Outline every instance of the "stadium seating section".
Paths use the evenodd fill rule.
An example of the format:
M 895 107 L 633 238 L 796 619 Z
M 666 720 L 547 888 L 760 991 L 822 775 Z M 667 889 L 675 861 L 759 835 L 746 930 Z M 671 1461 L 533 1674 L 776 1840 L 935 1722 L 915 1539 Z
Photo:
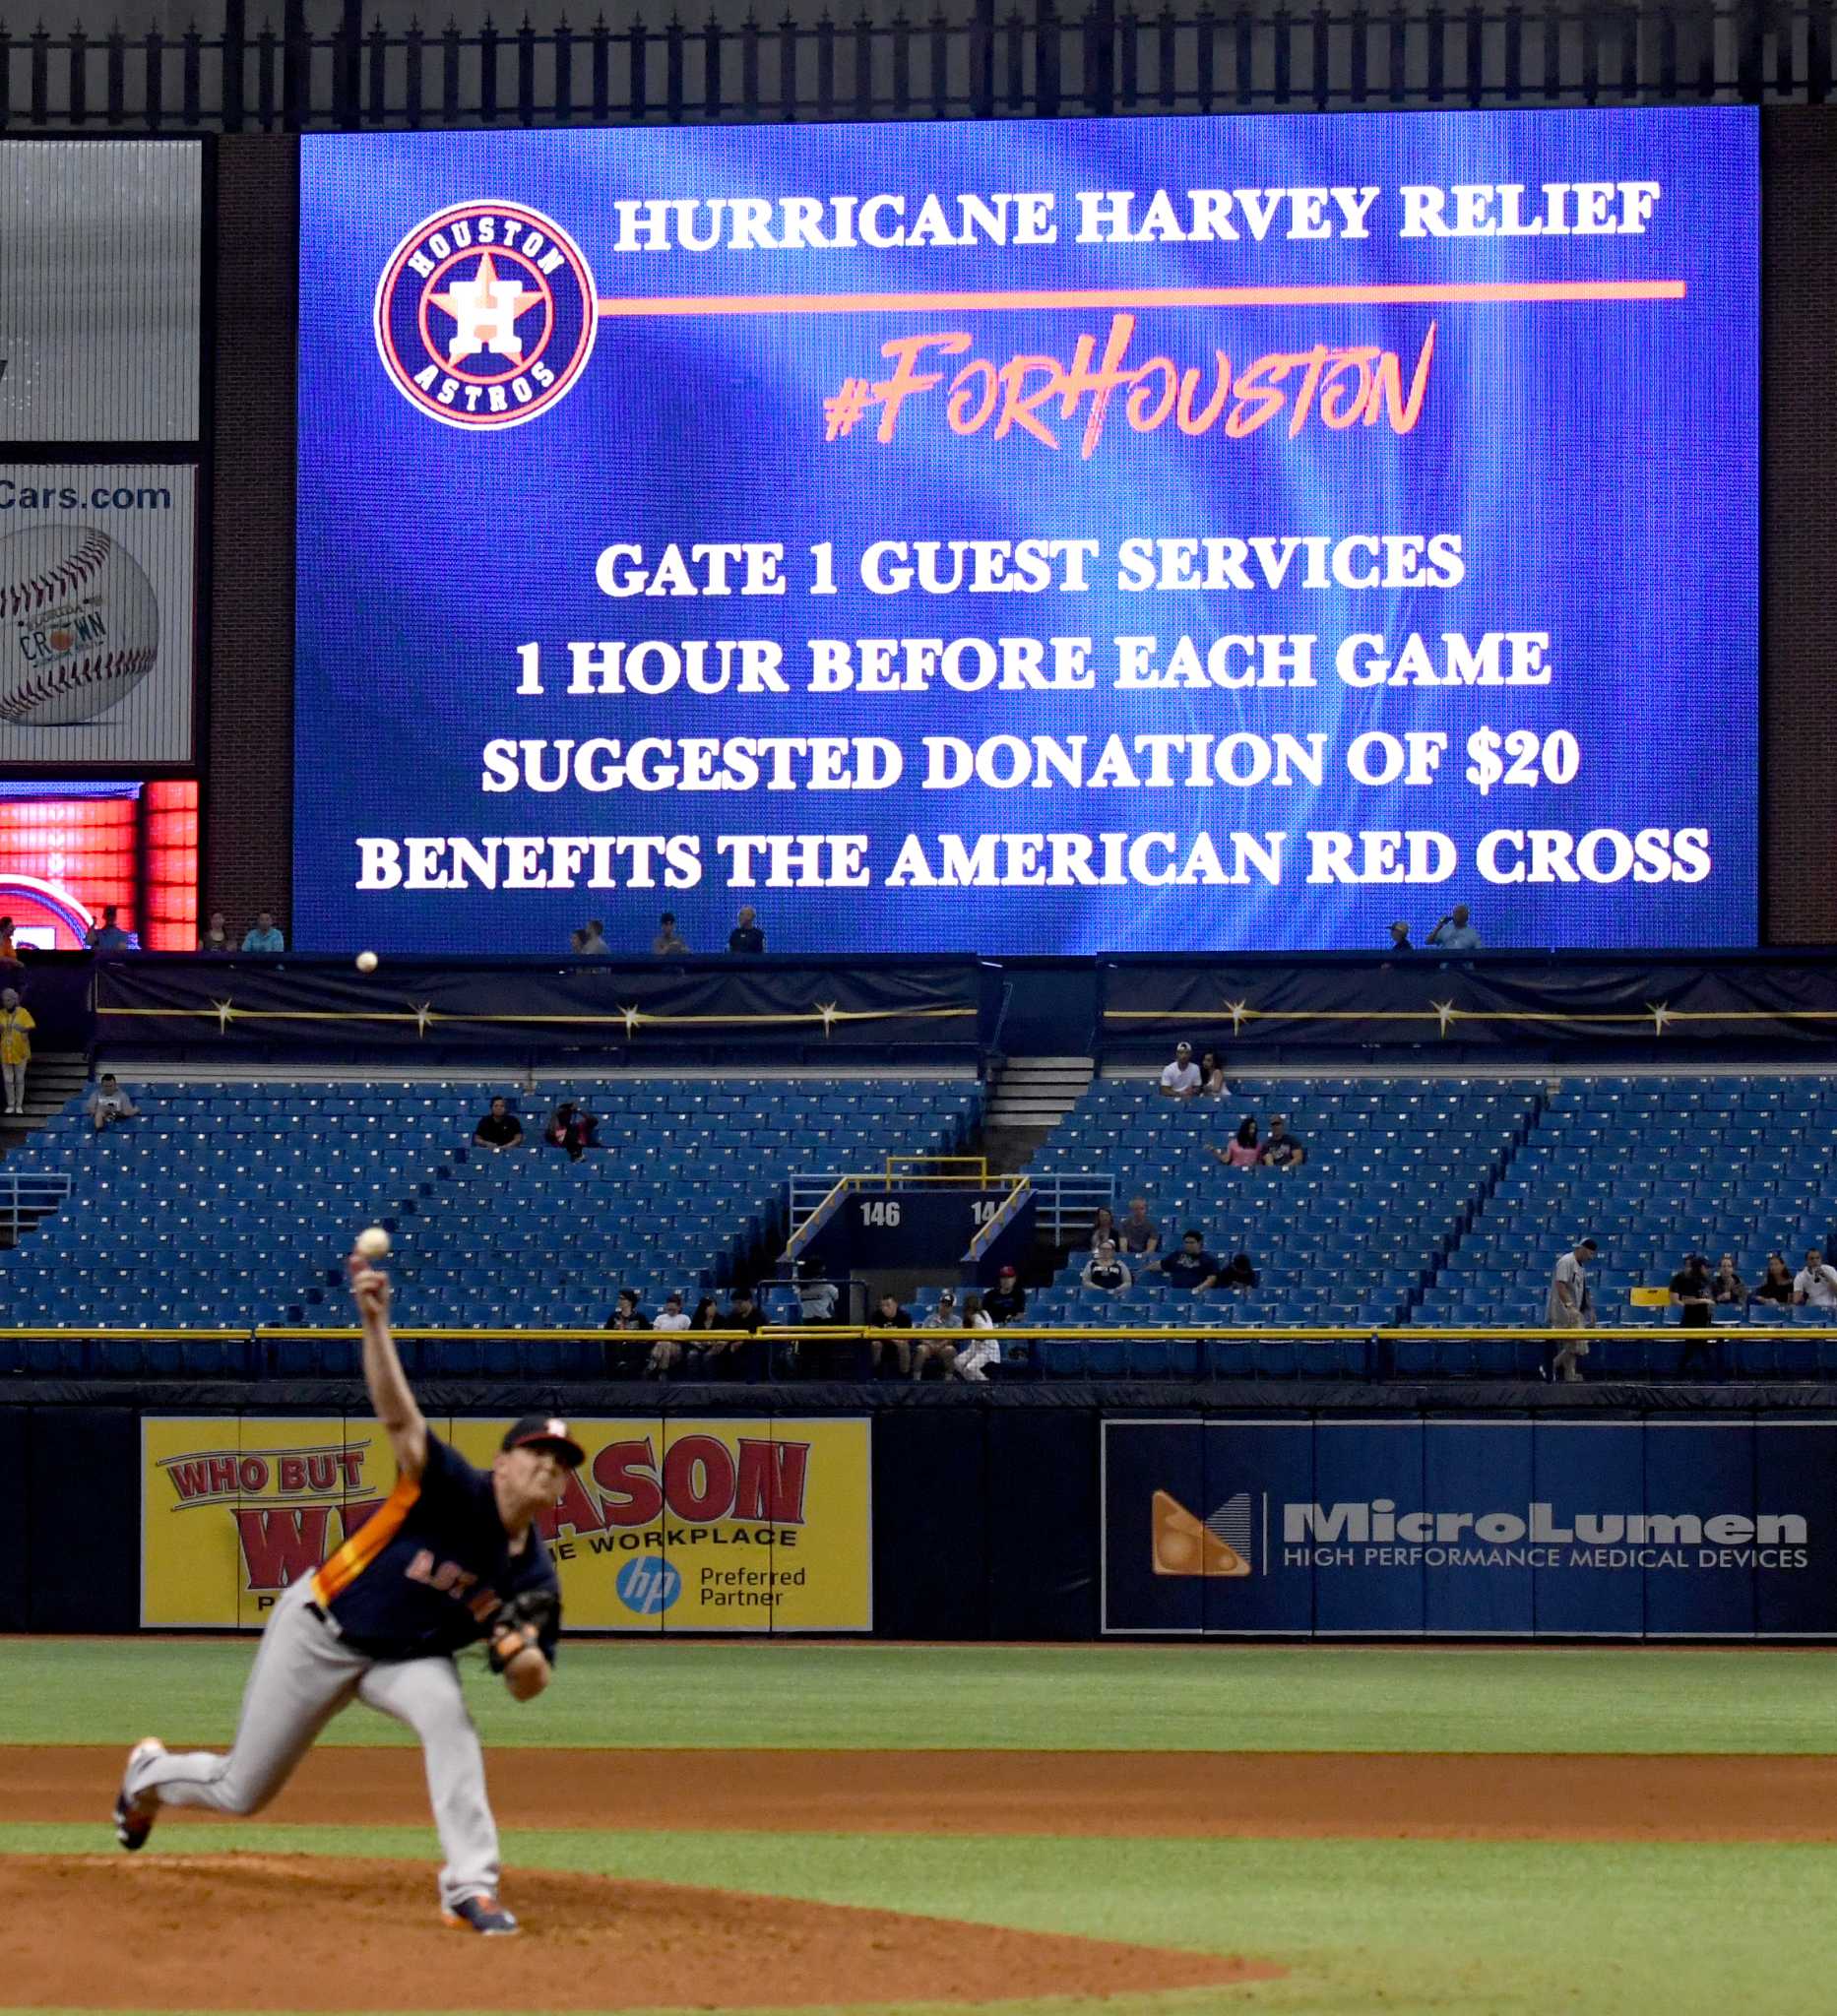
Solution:
M 494 1086 L 452 1082 L 150 1083 L 142 1093 L 143 1117 L 96 1137 L 75 1102 L 10 1163 L 73 1178 L 71 1200 L 13 1250 L 0 1252 L 0 1291 L 10 1325 L 222 1328 L 347 1326 L 339 1244 L 370 1222 L 402 1228 L 394 1273 L 404 1327 L 601 1327 L 620 1286 L 637 1287 L 653 1308 L 673 1288 L 694 1298 L 782 1220 L 787 1177 L 877 1166 L 885 1152 L 945 1152 L 959 1145 L 980 1110 L 980 1088 L 968 1076 L 658 1078 L 633 1075 L 602 1081 L 540 1082 L 514 1100 L 527 1131 L 524 1149 L 499 1156 L 467 1145 Z M 95 1369 L 238 1370 L 250 1354 L 232 1341 L 155 1351 L 127 1343 Z M 599 1150 L 576 1163 L 536 1141 L 555 1100 L 583 1100 L 599 1117 Z M 306 1339 L 271 1353 L 265 1363 L 282 1374 L 349 1369 L 350 1349 Z M 0 1344 L 0 1361 L 39 1372 L 74 1368 L 55 1341 L 24 1350 Z M 494 1361 L 441 1345 L 442 1369 L 529 1371 L 528 1354 L 500 1353 Z M 538 1371 L 599 1370 L 599 1355 L 578 1365 L 544 1359 Z
M 491 1086 L 472 1081 L 151 1082 L 142 1119 L 95 1139 L 75 1102 L 8 1165 L 73 1180 L 69 1202 L 0 1259 L 8 1324 L 67 1330 L 70 1338 L 0 1340 L 0 1371 L 348 1373 L 353 1348 L 326 1333 L 348 1323 L 336 1247 L 373 1220 L 401 1228 L 397 1273 L 403 1327 L 599 1331 L 618 1286 L 635 1286 L 654 1308 L 670 1288 L 693 1296 L 729 1278 L 736 1259 L 783 1232 L 787 1178 L 877 1166 L 883 1155 L 958 1150 L 977 1127 L 982 1092 L 968 1077 L 626 1077 L 525 1087 L 516 1098 L 531 1143 L 507 1158 L 468 1146 Z M 1147 1339 L 1045 1339 L 1029 1367 L 1044 1376 L 1535 1376 L 1546 1349 L 1538 1337 L 1488 1338 L 1487 1329 L 1540 1323 L 1554 1257 L 1584 1230 L 1603 1242 L 1595 1292 L 1600 1322 L 1623 1333 L 1595 1343 L 1591 1374 L 1669 1375 L 1679 1358 L 1675 1310 L 1633 1304 L 1630 1290 L 1667 1284 L 1685 1252 L 1732 1253 L 1751 1289 L 1776 1249 L 1796 1268 L 1830 1233 L 1837 1181 L 1837 1083 L 1810 1076 L 1278 1078 L 1236 1080 L 1226 1102 L 1168 1102 L 1147 1073 L 1101 1075 L 1032 1160 L 1034 1174 L 1112 1178 L 1118 1210 L 1141 1193 L 1170 1247 L 1191 1227 L 1220 1257 L 1248 1253 L 1261 1278 L 1252 1291 L 1181 1297 L 1146 1267 L 1120 1295 L 1083 1289 L 1080 1250 L 1032 1298 L 1030 1320 L 1056 1328 L 1142 1326 Z M 1710 1370 L 1755 1376 L 1837 1374 L 1837 1334 L 1823 1310 L 1725 1310 Z M 506 1376 L 600 1372 L 598 1347 L 510 1337 L 410 1344 L 411 1367 Z M 1206 1154 L 1247 1113 L 1285 1112 L 1308 1151 L 1303 1167 L 1228 1170 Z M 599 1150 L 576 1165 L 534 1139 L 561 1096 L 583 1099 L 601 1117 Z M 1195 1327 L 1343 1329 L 1339 1338 L 1194 1338 Z M 171 1341 L 77 1338 L 99 1326 L 224 1332 Z M 1757 1322 L 1805 1330 L 1803 1340 L 1743 1336 Z M 1435 1338 L 1375 1338 L 1389 1326 L 1435 1326 Z M 936 1305 L 933 1287 L 913 1301 L 920 1320 Z M 266 1325 L 310 1334 L 250 1341 Z

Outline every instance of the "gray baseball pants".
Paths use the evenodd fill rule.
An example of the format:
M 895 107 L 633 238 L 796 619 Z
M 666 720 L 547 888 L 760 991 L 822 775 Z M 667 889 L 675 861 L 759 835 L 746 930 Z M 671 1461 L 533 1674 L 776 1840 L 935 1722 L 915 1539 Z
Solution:
M 205 1807 L 231 1814 L 257 1813 L 277 1795 L 326 1725 L 355 1698 L 409 1726 L 421 1740 L 434 1818 L 446 1862 L 440 1874 L 440 1902 L 448 1909 L 466 1898 L 497 1892 L 500 1871 L 499 1839 L 487 1800 L 482 1749 L 450 1656 L 379 1662 L 350 1649 L 311 1607 L 311 1582 L 301 1582 L 284 1594 L 265 1629 L 245 1690 L 236 1735 L 228 1755 L 206 1751 L 154 1756 L 137 1769 L 126 1789 L 131 1799 L 154 1794 L 161 1805 Z

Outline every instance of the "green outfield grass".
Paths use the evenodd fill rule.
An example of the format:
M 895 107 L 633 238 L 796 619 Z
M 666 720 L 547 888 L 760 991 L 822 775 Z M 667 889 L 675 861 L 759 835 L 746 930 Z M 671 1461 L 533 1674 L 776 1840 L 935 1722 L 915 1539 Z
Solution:
M 556 1685 L 538 1707 L 519 1709 L 470 1661 L 473 1706 L 489 1743 L 551 1746 L 1235 1750 L 1823 1754 L 1837 1746 L 1837 1651 L 1284 1649 L 1203 1646 L 1015 1648 L 586 1642 L 565 1645 Z M 0 1739 L 21 1743 L 130 1742 L 153 1727 L 171 1743 L 219 1744 L 229 1734 L 255 1640 L 11 1640 L 0 1658 Z M 382 1716 L 352 1711 L 336 1720 L 323 1740 L 340 1744 L 404 1743 L 408 1733 Z
M 1242 1988 L 1145 1995 L 1102 2005 L 1116 2016 L 1824 2016 L 1837 1991 L 1837 1847 L 1235 1840 L 510 1830 L 504 1844 L 511 1896 L 517 1870 L 543 1867 L 702 1885 L 1274 1959 L 1288 1977 Z M 479 1670 L 469 1687 L 489 1744 L 905 1747 L 1729 1752 L 1824 1753 L 1837 1727 L 1837 1669 L 1828 1655 L 1769 1652 L 1268 1650 L 1218 1647 L 1009 1649 L 590 1643 L 567 1646 L 554 1692 L 520 1710 Z M 176 1741 L 223 1741 L 253 1647 L 245 1641 L 11 1641 L 0 1652 L 0 1732 L 9 1742 L 126 1741 L 151 1727 Z M 185 1830 L 186 1849 L 409 1858 L 433 1872 L 437 1844 L 417 1815 L 415 1825 L 294 1828 L 260 1821 Z M 93 1826 L 0 1821 L 0 1853 L 114 1853 L 101 1810 Z M 400 1741 L 385 1719 L 353 1710 L 333 1726 L 328 1741 Z M 1091 2003 L 1037 2000 L 981 2005 L 981 2016 L 1090 2016 Z M 944 2016 L 927 2006 L 874 2004 L 871 2016 Z

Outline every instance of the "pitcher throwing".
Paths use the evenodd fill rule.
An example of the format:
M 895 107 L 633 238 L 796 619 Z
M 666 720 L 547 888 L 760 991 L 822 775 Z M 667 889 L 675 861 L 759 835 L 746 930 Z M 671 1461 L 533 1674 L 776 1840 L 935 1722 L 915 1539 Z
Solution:
M 500 1844 L 487 1800 L 482 1749 L 465 1702 L 453 1656 L 482 1638 L 490 1665 L 520 1702 L 541 1693 L 551 1675 L 560 1611 L 557 1577 L 533 1522 L 585 1458 L 561 1419 L 531 1415 L 512 1426 L 487 1475 L 431 1434 L 402 1370 L 389 1324 L 389 1280 L 354 1253 L 348 1267 L 363 1332 L 362 1358 L 367 1391 L 395 1454 L 399 1476 L 388 1500 L 310 1577 L 285 1591 L 268 1621 L 247 1684 L 231 1752 L 172 1754 L 151 1737 L 132 1748 L 113 1815 L 118 1841 L 128 1851 L 143 1847 L 162 1804 L 252 1814 L 272 1800 L 328 1722 L 355 1699 L 407 1723 L 422 1743 L 433 1812 L 445 1859 L 438 1886 L 445 1922 L 494 1936 L 515 1933 L 519 1922 L 498 1901 Z

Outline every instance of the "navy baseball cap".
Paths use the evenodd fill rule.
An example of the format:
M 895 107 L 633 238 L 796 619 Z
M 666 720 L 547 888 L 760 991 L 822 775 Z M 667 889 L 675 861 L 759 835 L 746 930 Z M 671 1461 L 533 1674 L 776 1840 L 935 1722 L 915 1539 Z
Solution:
M 519 1419 L 504 1436 L 501 1447 L 506 1451 L 521 1447 L 545 1445 L 553 1447 L 570 1468 L 578 1469 L 585 1460 L 585 1450 L 571 1437 L 565 1419 L 534 1413 Z

